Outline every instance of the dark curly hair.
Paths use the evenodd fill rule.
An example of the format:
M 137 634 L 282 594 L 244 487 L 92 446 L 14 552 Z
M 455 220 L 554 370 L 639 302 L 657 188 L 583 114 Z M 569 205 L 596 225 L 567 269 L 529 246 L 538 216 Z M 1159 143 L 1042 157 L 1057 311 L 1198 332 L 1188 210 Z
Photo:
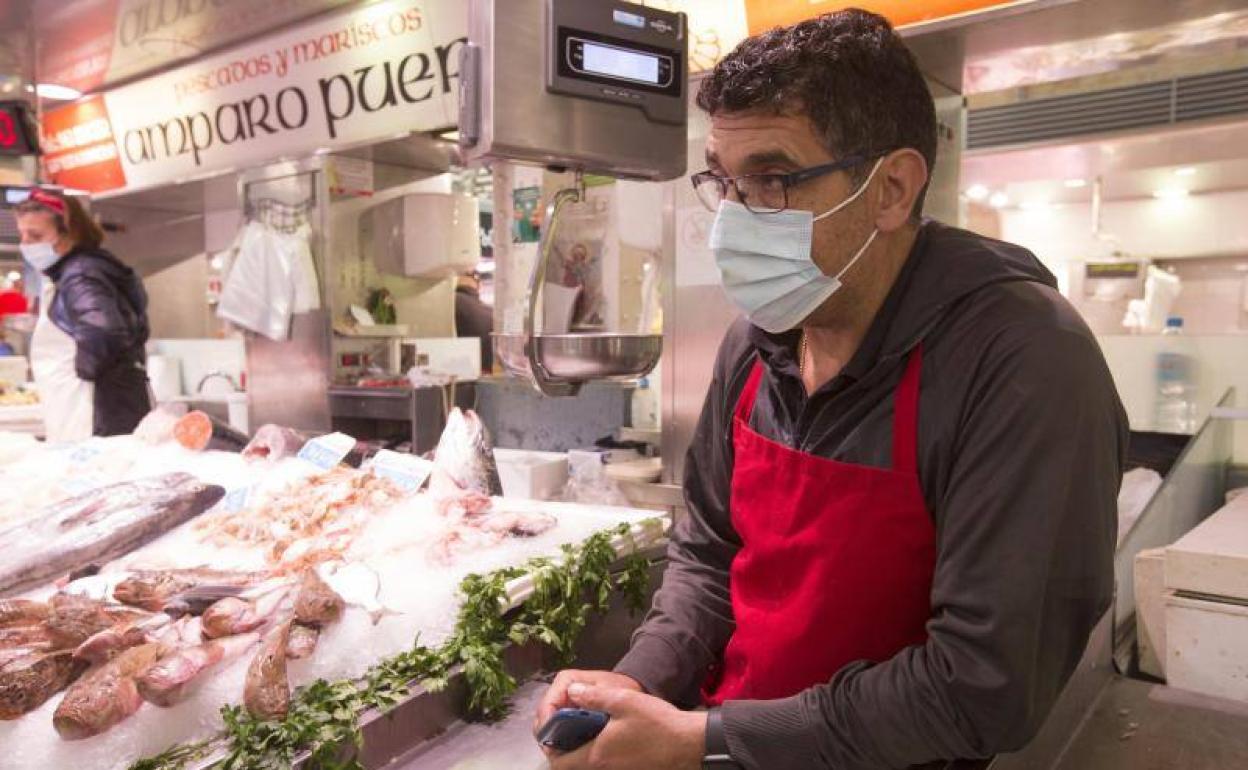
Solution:
M 827 14 L 747 38 L 715 66 L 699 87 L 696 104 L 708 113 L 763 111 L 775 114 L 805 114 L 835 157 L 857 154 L 870 158 L 905 147 L 916 149 L 925 159 L 930 174 L 936 160 L 937 124 L 933 99 L 914 58 L 885 18 L 860 9 L 848 9 Z M 915 203 L 915 213 L 921 210 L 926 187 Z M 855 181 L 861 181 L 868 168 L 858 168 Z

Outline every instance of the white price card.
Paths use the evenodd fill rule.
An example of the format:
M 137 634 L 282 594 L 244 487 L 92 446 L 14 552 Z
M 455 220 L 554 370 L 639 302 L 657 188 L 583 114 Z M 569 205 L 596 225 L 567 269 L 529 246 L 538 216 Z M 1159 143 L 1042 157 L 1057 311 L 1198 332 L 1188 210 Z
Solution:
M 300 451 L 298 457 L 324 470 L 328 470 L 337 466 L 350 452 L 357 442 L 354 438 L 342 433 L 331 433 L 308 441 Z
M 409 494 L 417 492 L 424 484 L 432 472 L 434 464 L 430 461 L 414 455 L 400 453 L 389 450 L 380 450 L 367 464 L 368 468 L 379 477 L 385 478 L 393 482 Z

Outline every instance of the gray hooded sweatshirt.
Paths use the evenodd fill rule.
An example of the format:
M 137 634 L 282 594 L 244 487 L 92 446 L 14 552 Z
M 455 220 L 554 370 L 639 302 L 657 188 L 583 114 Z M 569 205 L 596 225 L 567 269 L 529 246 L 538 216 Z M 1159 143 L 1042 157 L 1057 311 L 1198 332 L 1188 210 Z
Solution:
M 981 758 L 1020 748 L 1036 733 L 1081 656 L 1092 628 L 1111 602 L 1117 497 L 1128 443 L 1127 421 L 1100 349 L 1083 320 L 1056 290 L 1053 276 L 1026 249 L 925 220 L 909 257 L 859 349 L 838 376 L 807 398 L 795 361 L 799 332 L 772 335 L 741 320 L 726 334 L 688 456 L 685 486 L 689 514 L 674 526 L 664 581 L 648 616 L 616 670 L 637 679 L 648 691 L 684 707 L 698 704 L 700 687 L 734 630 L 728 571 L 741 543 L 728 515 L 733 467 L 732 408 L 757 357 L 766 365 L 750 426 L 765 437 L 819 457 L 879 467 L 891 465 L 892 397 L 910 350 L 923 343 L 918 439 L 920 485 L 938 533 L 927 642 L 903 649 L 887 661 L 850 663 L 831 678 L 786 699 L 725 702 L 722 727 L 732 756 L 745 768 L 771 770 L 902 768 L 944 760 Z M 828 618 L 829 623 L 854 623 L 855 618 Z

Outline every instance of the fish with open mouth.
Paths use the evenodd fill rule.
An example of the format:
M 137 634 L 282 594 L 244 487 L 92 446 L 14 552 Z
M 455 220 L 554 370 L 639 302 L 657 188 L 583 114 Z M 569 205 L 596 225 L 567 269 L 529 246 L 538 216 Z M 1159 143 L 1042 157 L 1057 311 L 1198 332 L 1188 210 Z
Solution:
M 468 492 L 488 497 L 501 495 L 502 490 L 489 433 L 479 416 L 472 410 L 462 410 L 457 407 L 451 411 L 434 453 L 434 468 L 431 475 L 430 490 L 438 498 L 454 497 Z
M 39 707 L 54 694 L 65 687 L 86 668 L 85 664 L 75 661 L 68 650 L 45 653 L 33 653 L 7 663 L 0 668 L 0 720 L 14 719 Z
M 288 713 L 290 702 L 290 689 L 287 671 L 287 653 L 293 621 L 285 621 L 267 635 L 247 671 L 244 692 L 244 706 L 251 715 L 264 720 L 280 719 Z
M 37 517 L 5 532 L 5 546 L 13 556 L 0 565 L 0 594 L 10 593 L 42 583 L 89 563 L 107 561 L 121 556 L 209 509 L 225 495 L 222 487 L 204 484 L 185 472 L 163 475 L 101 487 L 49 507 Z

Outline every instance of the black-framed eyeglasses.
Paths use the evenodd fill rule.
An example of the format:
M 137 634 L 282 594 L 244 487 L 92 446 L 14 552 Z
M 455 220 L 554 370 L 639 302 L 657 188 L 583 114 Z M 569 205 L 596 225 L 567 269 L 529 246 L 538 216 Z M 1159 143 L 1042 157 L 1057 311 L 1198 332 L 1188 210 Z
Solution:
M 792 187 L 818 177 L 858 166 L 873 159 L 862 155 L 851 155 L 834 162 L 815 166 L 788 173 L 766 173 L 742 175 L 734 177 L 720 176 L 709 170 L 691 175 L 691 181 L 699 199 L 708 210 L 715 212 L 731 188 L 737 199 L 752 212 L 762 214 L 777 213 L 788 209 L 789 192 Z

